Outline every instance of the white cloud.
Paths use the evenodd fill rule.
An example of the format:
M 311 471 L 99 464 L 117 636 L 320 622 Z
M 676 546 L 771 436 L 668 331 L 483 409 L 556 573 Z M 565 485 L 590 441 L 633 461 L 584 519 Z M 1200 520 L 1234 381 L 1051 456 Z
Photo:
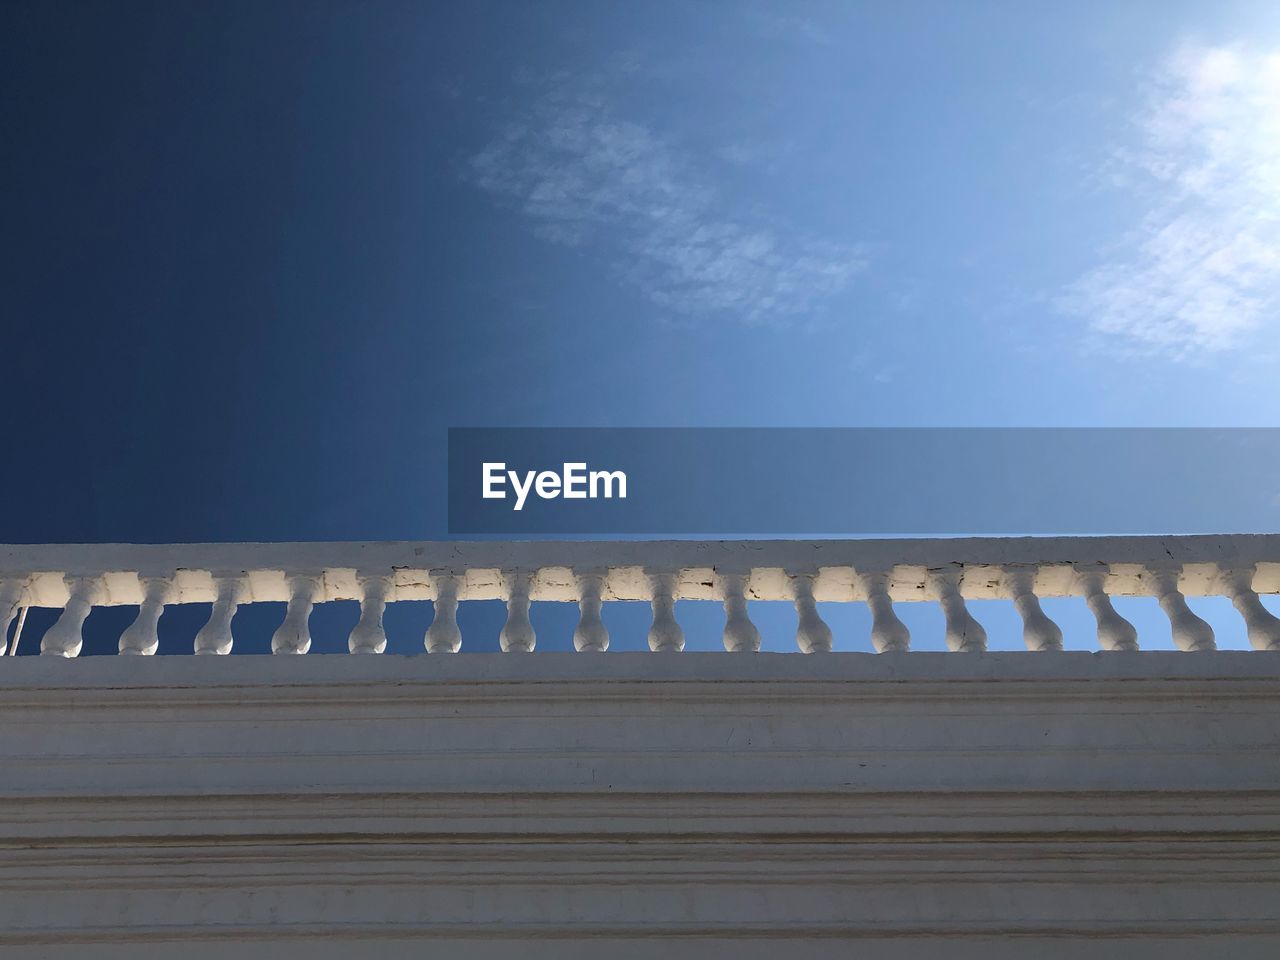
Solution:
M 865 252 L 859 245 L 824 241 L 795 229 L 734 210 L 698 166 L 643 125 L 618 116 L 606 98 L 560 91 L 543 98 L 524 120 L 510 127 L 470 161 L 470 176 L 477 185 L 526 212 L 540 235 L 560 244 L 598 247 L 621 278 L 657 304 L 678 314 L 726 313 L 749 323 L 777 322 L 813 314 L 866 266 Z
M 1186 47 L 1174 54 L 1154 79 L 1147 107 L 1137 119 L 1140 147 L 1120 154 L 1121 163 L 1151 196 L 1147 213 L 1115 259 L 1080 278 L 1065 292 L 1061 303 L 1069 311 L 1087 318 L 1092 329 L 1137 351 L 1187 359 L 1240 347 L 1260 332 L 1280 326 L 1275 312 L 1280 303 L 1280 54 L 1251 52 L 1242 49 Z
M 827 27 L 810 17 L 779 15 L 770 9 L 760 9 L 752 17 L 761 35 L 771 39 L 784 39 L 826 47 L 834 47 L 837 43 L 836 35 Z
M 797 153 L 797 147 L 794 142 L 786 140 L 744 140 L 724 145 L 715 151 L 717 157 L 734 166 L 753 170 L 770 175 L 777 175 L 783 168 Z

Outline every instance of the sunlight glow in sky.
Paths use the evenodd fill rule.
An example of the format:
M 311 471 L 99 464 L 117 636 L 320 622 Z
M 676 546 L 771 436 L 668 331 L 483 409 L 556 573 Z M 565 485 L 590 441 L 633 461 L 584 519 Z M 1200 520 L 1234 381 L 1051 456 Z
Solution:
M 1137 351 L 1164 353 L 1178 359 L 1240 348 L 1280 334 L 1276 313 L 1280 295 L 1280 51 L 1181 46 L 1150 78 L 1146 104 L 1135 120 L 1139 146 L 1116 151 L 1115 186 L 1140 192 L 1147 207 L 1141 220 L 1117 246 L 1112 260 L 1083 276 L 1070 291 L 1066 304 L 1100 336 Z

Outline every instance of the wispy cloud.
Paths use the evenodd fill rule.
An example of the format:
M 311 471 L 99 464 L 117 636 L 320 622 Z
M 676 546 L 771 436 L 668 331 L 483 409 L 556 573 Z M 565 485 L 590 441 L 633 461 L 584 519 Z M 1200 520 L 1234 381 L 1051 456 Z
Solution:
M 814 18 L 803 16 L 779 15 L 773 7 L 756 8 L 751 18 L 762 35 L 772 39 L 781 39 L 795 41 L 827 47 L 835 46 L 837 42 L 836 37 L 830 28 Z
M 860 245 L 824 240 L 760 212 L 733 205 L 714 184 L 708 169 L 643 124 L 621 116 L 606 97 L 561 89 L 547 95 L 470 161 L 469 174 L 476 185 L 527 213 L 539 235 L 560 244 L 596 247 L 621 279 L 667 310 L 684 315 L 723 313 L 751 323 L 781 322 L 812 315 L 866 267 L 866 253 Z
M 1119 155 L 1119 169 L 1128 183 L 1150 197 L 1147 213 L 1114 259 L 1079 278 L 1060 300 L 1067 311 L 1085 317 L 1094 331 L 1134 351 L 1189 359 L 1246 345 L 1260 330 L 1280 328 L 1275 312 L 1280 303 L 1280 53 L 1230 48 L 1185 47 L 1172 56 L 1153 80 L 1147 107 L 1137 119 L 1140 146 Z
M 781 172 L 785 164 L 793 159 L 799 151 L 795 142 L 787 140 L 744 139 L 726 144 L 714 151 L 719 158 L 735 166 L 753 170 L 769 175 L 775 175 Z

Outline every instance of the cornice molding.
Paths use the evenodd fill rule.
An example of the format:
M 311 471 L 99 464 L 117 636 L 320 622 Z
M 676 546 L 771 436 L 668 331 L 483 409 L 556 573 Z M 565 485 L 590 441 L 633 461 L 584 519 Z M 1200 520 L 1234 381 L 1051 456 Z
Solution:
M 495 654 L 448 657 L 297 657 L 15 658 L 0 669 L 0 945 L 11 956 L 160 956 L 180 949 L 188 960 L 232 943 L 240 956 L 381 954 L 497 957 L 545 956 L 698 956 L 783 942 L 794 959 L 864 946 L 878 956 L 929 943 L 956 957 L 982 944 L 984 957 L 1065 956 L 1063 943 L 1123 943 L 1124 956 L 1179 956 L 1188 943 L 1234 957 L 1275 955 L 1280 929 L 1280 655 L 1269 653 L 1043 653 L 968 655 Z

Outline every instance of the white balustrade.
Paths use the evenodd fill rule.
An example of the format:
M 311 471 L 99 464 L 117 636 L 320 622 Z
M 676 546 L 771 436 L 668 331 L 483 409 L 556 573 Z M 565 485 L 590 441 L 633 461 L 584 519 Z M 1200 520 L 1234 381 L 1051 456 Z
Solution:
M 983 652 L 986 648 L 987 635 L 985 630 L 969 611 L 960 590 L 962 575 L 959 571 L 951 568 L 945 568 L 933 573 L 932 581 L 945 617 L 945 638 L 948 649 L 954 652 Z
M 1158 602 L 1168 617 L 1171 625 L 1173 640 L 1178 649 L 1186 651 L 1212 651 L 1216 646 L 1214 632 L 1211 626 L 1191 610 L 1179 588 L 1180 570 L 1158 569 L 1153 572 L 1157 590 Z
M 233 647 L 232 620 L 244 595 L 246 583 L 242 576 L 214 574 L 213 578 L 216 594 L 207 623 L 197 632 L 194 642 L 194 653 L 200 655 L 228 655 Z
M 8 641 L 8 631 L 14 617 L 23 601 L 27 591 L 27 578 L 20 579 L 7 579 L 0 581 L 0 657 L 12 651 Z M 15 646 L 18 640 L 16 635 L 12 642 Z
M 574 631 L 573 638 L 575 649 L 579 651 L 602 652 L 607 651 L 609 644 L 609 635 L 602 618 L 602 610 L 603 572 L 593 571 L 577 576 L 579 599 L 579 620 Z
M 459 587 L 458 578 L 451 573 L 434 577 L 435 589 L 434 618 L 426 633 L 424 642 L 426 650 L 430 653 L 457 653 L 461 647 L 461 632 L 457 620 L 457 614 L 459 599 Z
M 392 578 L 388 575 L 363 575 L 358 578 L 362 595 L 360 602 L 360 617 L 348 636 L 348 650 L 354 654 L 380 654 L 385 651 L 387 640 L 383 620 L 386 601 L 392 585 Z
M 726 621 L 723 632 L 723 645 L 728 652 L 757 652 L 761 645 L 761 639 L 758 629 L 750 620 L 745 593 L 747 582 L 747 575 L 738 573 L 720 573 L 717 578 L 721 590 Z
M 83 643 L 82 632 L 84 623 L 92 609 L 100 592 L 97 581 L 90 577 L 68 578 L 67 587 L 69 595 L 59 619 L 47 631 L 41 641 L 41 655 L 73 658 L 79 655 Z
M 320 578 L 310 574 L 301 574 L 290 578 L 290 594 L 284 620 L 272 637 L 272 652 L 276 654 L 307 654 L 311 645 L 309 619 L 313 608 L 315 596 L 320 587 Z
M 861 582 L 872 617 L 871 640 L 877 653 L 904 652 L 909 651 L 910 633 L 908 629 L 895 613 L 889 587 L 889 575 L 883 572 L 863 572 L 861 576 Z
M 295 544 L 0 546 L 0 623 L 7 632 L 18 609 L 56 608 L 62 613 L 39 641 L 41 654 L 74 658 L 81 653 L 85 622 L 94 606 L 138 606 L 136 619 L 115 639 L 120 654 L 155 654 L 160 618 L 168 605 L 211 604 L 210 615 L 193 640 L 196 654 L 226 655 L 233 649 L 232 619 L 243 604 L 284 601 L 288 607 L 270 642 L 273 652 L 303 654 L 311 648 L 310 618 L 316 604 L 355 599 L 361 613 L 346 643 L 351 653 L 380 653 L 386 649 L 385 606 L 401 601 L 434 600 L 435 615 L 423 639 L 429 653 L 460 651 L 459 604 L 471 600 L 502 600 L 507 606 L 499 643 L 505 652 L 531 652 L 538 642 L 529 615 L 533 601 L 576 602 L 580 611 L 572 639 L 577 650 L 604 652 L 611 645 L 602 607 L 612 601 L 646 601 L 653 611 L 646 638 L 651 651 L 680 652 L 686 640 L 675 611 L 680 600 L 717 601 L 724 606 L 723 646 L 734 653 L 759 651 L 762 638 L 749 613 L 749 600 L 785 601 L 795 608 L 797 647 L 808 654 L 832 650 L 836 639 L 819 612 L 823 604 L 865 602 L 871 615 L 870 647 L 880 653 L 907 653 L 912 639 L 895 605 L 937 602 L 945 617 L 944 640 L 949 651 L 980 652 L 987 647 L 986 631 L 966 605 L 973 600 L 1004 600 L 1018 610 L 1026 649 L 1050 654 L 1063 648 L 1063 629 L 1044 612 L 1042 597 L 1073 597 L 1087 605 L 1097 622 L 1097 648 L 1106 651 L 1137 651 L 1139 631 L 1113 606 L 1112 597 L 1154 597 L 1168 618 L 1175 645 L 1190 653 L 1216 649 L 1214 631 L 1186 599 L 1219 595 L 1232 601 L 1254 650 L 1280 652 L 1280 621 L 1265 598 L 1280 593 L 1280 536 L 1263 536 L 802 541 L 550 542 Z M 841 639 L 844 649 L 865 648 L 866 635 Z
M 1084 570 L 1077 573 L 1077 582 L 1087 605 L 1095 617 L 1097 628 L 1097 637 L 1100 648 L 1105 651 L 1138 651 L 1137 630 L 1130 622 L 1118 614 L 1104 588 L 1104 572 L 1096 570 Z
M 536 646 L 536 635 L 530 617 L 530 577 L 527 571 L 514 570 L 504 572 L 503 579 L 507 588 L 506 604 L 507 608 L 507 618 L 499 636 L 501 649 L 505 652 L 533 652 Z
M 1252 583 L 1255 572 L 1252 567 L 1245 570 L 1229 570 L 1224 573 L 1224 591 L 1245 621 L 1247 636 L 1252 647 L 1258 650 L 1280 650 L 1280 619 L 1268 611 L 1253 588 Z
M 832 630 L 821 618 L 818 612 L 813 592 L 814 581 L 816 574 L 797 574 L 791 578 L 793 586 L 795 608 L 797 613 L 797 645 L 802 653 L 823 653 L 832 651 Z
M 1023 622 L 1023 638 L 1028 651 L 1054 651 L 1063 649 L 1063 634 L 1061 628 L 1046 615 L 1034 590 L 1034 571 L 1025 569 L 1012 569 L 1006 572 L 1006 584 L 1015 607 Z
M 123 631 L 118 643 L 118 652 L 123 655 L 154 655 L 158 646 L 158 623 L 171 590 L 170 578 L 149 576 L 140 578 L 144 599 L 132 624 Z
M 685 640 L 683 631 L 675 617 L 674 576 L 669 572 L 650 573 L 652 622 L 647 637 L 650 649 L 655 652 L 681 652 L 684 648 Z

